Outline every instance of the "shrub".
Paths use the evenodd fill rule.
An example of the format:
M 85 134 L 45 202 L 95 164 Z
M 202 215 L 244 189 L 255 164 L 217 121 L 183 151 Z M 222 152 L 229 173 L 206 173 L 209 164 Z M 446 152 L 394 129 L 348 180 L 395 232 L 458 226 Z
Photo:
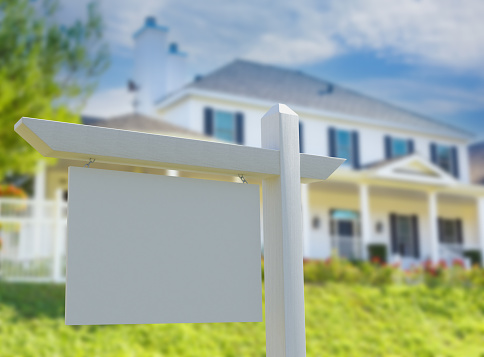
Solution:
M 481 252 L 477 250 L 468 250 L 464 252 L 464 256 L 470 259 L 473 266 L 476 265 L 480 266 L 481 264 Z
M 324 261 L 316 260 L 304 260 L 304 278 L 306 283 L 324 284 L 332 282 L 378 286 L 385 286 L 393 284 L 415 285 L 424 284 L 430 287 L 444 286 L 448 287 L 452 286 L 465 287 L 484 287 L 484 270 L 476 266 L 469 270 L 465 270 L 464 263 L 460 260 L 455 260 L 449 267 L 444 261 L 434 264 L 430 261 L 426 261 L 420 266 L 415 266 L 407 270 L 403 270 L 397 265 L 389 265 L 380 261 L 378 257 L 371 262 L 351 262 L 343 258 L 335 256 Z
M 381 262 L 387 263 L 387 249 L 386 245 L 382 244 L 371 244 L 369 245 L 368 246 L 368 255 L 371 261 L 375 261 L 377 259 Z

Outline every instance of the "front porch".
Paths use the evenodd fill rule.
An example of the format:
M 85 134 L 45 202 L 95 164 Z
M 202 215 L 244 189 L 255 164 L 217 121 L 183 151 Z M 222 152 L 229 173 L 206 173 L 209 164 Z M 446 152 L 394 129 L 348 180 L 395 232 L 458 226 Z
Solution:
M 430 260 L 435 263 L 444 261 L 449 264 L 458 259 L 471 264 L 471 260 L 477 259 L 482 263 L 484 247 L 484 187 L 462 184 L 454 182 L 423 182 L 384 178 L 379 176 L 368 170 L 357 172 L 346 172 L 342 171 L 323 184 L 312 184 L 303 186 L 304 246 L 305 257 L 313 259 L 325 259 L 335 253 L 352 260 L 369 260 L 372 250 L 383 250 L 389 263 L 400 262 L 404 267 Z

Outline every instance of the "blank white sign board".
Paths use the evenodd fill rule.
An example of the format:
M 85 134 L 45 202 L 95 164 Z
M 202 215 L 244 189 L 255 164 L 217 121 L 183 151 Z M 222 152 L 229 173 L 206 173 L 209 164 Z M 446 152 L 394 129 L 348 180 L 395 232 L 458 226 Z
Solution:
M 69 190 L 66 301 L 66 325 L 225 322 L 262 321 L 261 265 L 260 260 L 260 207 L 259 186 L 215 181 L 70 167 L 69 172 Z

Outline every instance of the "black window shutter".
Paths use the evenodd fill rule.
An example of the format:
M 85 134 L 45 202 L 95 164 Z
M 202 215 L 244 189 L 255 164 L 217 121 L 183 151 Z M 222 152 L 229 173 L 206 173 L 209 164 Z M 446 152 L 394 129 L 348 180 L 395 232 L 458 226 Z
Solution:
M 359 135 L 357 131 L 353 131 L 352 134 L 352 158 L 353 166 L 355 169 L 359 169 L 360 167 L 359 148 Z
M 455 146 L 451 148 L 452 156 L 452 165 L 453 173 L 454 177 L 459 178 L 459 165 L 458 154 L 458 150 L 456 146 Z
M 388 159 L 392 158 L 391 138 L 390 136 L 385 136 L 385 158 Z
M 337 156 L 336 149 L 336 132 L 335 128 L 330 127 L 328 130 L 329 148 L 329 156 L 331 157 L 335 157 Z
M 399 250 L 398 251 L 397 231 L 397 215 L 391 212 L 390 217 L 390 223 L 391 243 L 391 252 L 394 254 L 398 254 Z
M 443 243 L 444 241 L 444 219 L 440 218 L 438 218 L 438 230 L 439 242 Z
M 461 219 L 456 219 L 455 223 L 456 225 L 457 241 L 459 244 L 463 244 L 463 236 L 462 223 Z
M 300 153 L 302 153 L 304 152 L 303 139 L 303 127 L 304 127 L 302 122 L 300 120 L 299 122 L 299 147 Z
M 244 114 L 240 112 L 238 112 L 235 114 L 236 126 L 236 143 L 241 145 L 244 144 Z
M 410 138 L 407 142 L 408 152 L 408 154 L 413 154 L 414 152 L 414 141 L 411 139 Z
M 214 119 L 214 113 L 212 108 L 208 107 L 204 109 L 204 134 L 208 136 L 213 136 L 214 132 L 214 127 L 213 123 Z
M 431 143 L 430 146 L 430 152 L 431 162 L 435 164 L 437 163 L 437 147 L 435 143 Z
M 411 218 L 412 222 L 413 236 L 414 256 L 415 258 L 419 258 L 420 256 L 419 237 L 418 218 L 418 216 L 414 215 Z

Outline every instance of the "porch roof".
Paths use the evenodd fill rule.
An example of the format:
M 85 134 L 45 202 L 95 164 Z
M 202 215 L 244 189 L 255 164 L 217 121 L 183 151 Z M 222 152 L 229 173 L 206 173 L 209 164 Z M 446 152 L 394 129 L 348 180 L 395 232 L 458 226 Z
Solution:
M 342 181 L 347 182 L 372 184 L 382 186 L 400 188 L 408 188 L 426 191 L 435 191 L 452 194 L 470 196 L 475 197 L 484 196 L 484 186 L 461 182 L 445 171 L 425 158 L 417 154 L 412 154 L 397 158 L 373 163 L 365 166 L 360 170 L 356 171 L 349 168 L 342 167 L 331 176 L 331 181 Z

